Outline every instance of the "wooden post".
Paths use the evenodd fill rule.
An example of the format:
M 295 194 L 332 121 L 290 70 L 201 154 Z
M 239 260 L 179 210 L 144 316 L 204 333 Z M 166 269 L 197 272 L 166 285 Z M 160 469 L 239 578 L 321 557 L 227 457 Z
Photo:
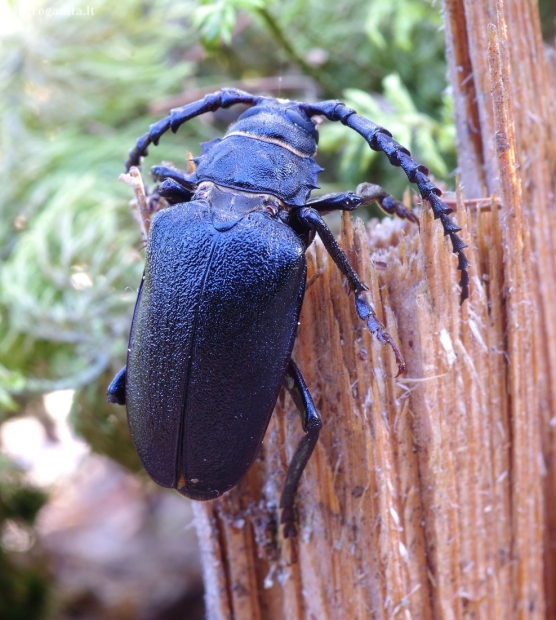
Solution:
M 556 617 L 556 288 L 555 284 L 556 240 L 556 90 L 549 90 L 536 7 L 524 0 L 487 1 L 445 0 L 450 73 L 454 92 L 462 184 L 456 218 L 470 247 L 471 299 L 459 307 L 456 265 L 439 225 L 424 206 L 420 233 L 408 223 L 388 220 L 366 226 L 345 216 L 340 240 L 354 266 L 370 288 L 369 298 L 407 359 L 407 373 L 397 379 L 394 355 L 372 338 L 356 315 L 352 298 L 339 273 L 318 241 L 308 251 L 309 281 L 294 357 L 305 377 L 324 422 L 321 438 L 301 481 L 298 497 L 298 564 L 291 564 L 291 541 L 283 539 L 277 523 L 279 496 L 288 464 L 302 432 L 290 396 L 281 395 L 259 458 L 241 485 L 215 502 L 194 504 L 203 557 L 209 620 L 433 619 L 540 619 Z

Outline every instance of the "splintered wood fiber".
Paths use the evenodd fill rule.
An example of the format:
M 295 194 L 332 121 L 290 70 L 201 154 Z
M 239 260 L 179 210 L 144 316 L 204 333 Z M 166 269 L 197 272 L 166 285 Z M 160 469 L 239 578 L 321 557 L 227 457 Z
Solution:
M 296 541 L 282 539 L 278 503 L 288 465 L 303 431 L 291 398 L 282 392 L 258 459 L 241 485 L 214 502 L 194 504 L 203 553 L 209 619 L 250 620 L 354 620 L 556 619 L 556 203 L 556 63 L 552 52 L 545 58 L 535 3 L 522 0 L 500 1 L 444 0 L 447 46 L 458 139 L 460 185 L 452 204 L 471 265 L 470 298 L 460 307 L 457 262 L 427 204 L 422 205 L 420 226 L 390 219 L 365 225 L 344 215 L 340 242 L 350 261 L 370 289 L 367 296 L 405 357 L 407 372 L 399 377 L 392 349 L 380 345 L 358 318 L 348 286 L 318 239 L 308 251 L 308 284 L 294 355 L 324 421 L 321 437 L 303 475 L 297 498 L 299 536 Z

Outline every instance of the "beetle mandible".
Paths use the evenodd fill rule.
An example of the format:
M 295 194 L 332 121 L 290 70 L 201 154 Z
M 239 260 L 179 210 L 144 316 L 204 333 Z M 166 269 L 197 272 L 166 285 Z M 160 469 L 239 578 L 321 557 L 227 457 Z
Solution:
M 157 191 L 171 206 L 160 210 L 153 219 L 148 241 L 146 263 L 130 333 L 127 363 L 108 388 L 108 401 L 126 406 L 132 438 L 145 469 L 156 482 L 197 500 L 213 499 L 237 485 L 249 469 L 258 453 L 282 384 L 288 389 L 299 410 L 304 433 L 289 466 L 280 504 L 285 537 L 295 536 L 294 497 L 302 472 L 316 444 L 322 423 L 300 371 L 291 358 L 306 282 L 305 251 L 317 232 L 353 292 L 357 313 L 380 342 L 392 346 L 400 372 L 404 372 L 404 359 L 363 295 L 366 289 L 321 216 L 335 210 L 352 210 L 376 200 L 386 212 L 411 219 L 416 216 L 377 186 L 363 184 L 354 192 L 336 193 L 309 199 L 321 169 L 313 159 L 319 142 L 314 116 L 340 122 L 362 135 L 372 149 L 384 152 L 392 165 L 401 167 L 442 224 L 458 256 L 462 303 L 468 295 L 468 262 L 462 250 L 466 246 L 456 233 L 460 230 L 448 214 L 452 211 L 440 198 L 441 192 L 428 178 L 428 169 L 411 158 L 408 150 L 395 141 L 390 133 L 336 100 L 313 103 L 280 100 L 231 89 L 225 89 L 171 111 L 169 116 L 151 126 L 130 152 L 125 168 L 139 165 L 150 144 L 157 144 L 162 135 L 198 115 L 239 104 L 250 106 L 221 138 L 203 145 L 203 153 L 194 161 L 197 167 L 186 172 L 164 165 L 151 169 L 160 183 Z

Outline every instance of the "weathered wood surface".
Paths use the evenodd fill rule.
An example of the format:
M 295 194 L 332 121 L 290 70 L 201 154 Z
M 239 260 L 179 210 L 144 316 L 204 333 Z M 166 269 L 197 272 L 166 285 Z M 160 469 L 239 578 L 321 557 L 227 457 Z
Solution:
M 352 295 L 319 242 L 308 251 L 310 279 L 294 354 L 325 422 L 321 439 L 301 481 L 298 499 L 300 537 L 295 544 L 299 562 L 292 566 L 290 545 L 277 530 L 277 506 L 287 466 L 302 431 L 290 397 L 281 395 L 258 462 L 241 485 L 215 502 L 194 504 L 203 553 L 209 618 L 242 620 L 353 619 L 541 619 L 556 618 L 556 289 L 554 279 L 556 256 L 556 85 L 547 78 L 535 4 L 521 0 L 476 3 L 471 0 L 445 0 L 451 82 L 454 90 L 462 185 L 456 218 L 470 247 L 471 299 L 459 307 L 456 265 L 438 222 L 424 209 L 420 233 L 407 223 L 388 221 L 366 227 L 345 217 L 341 241 L 352 262 L 370 288 L 369 297 L 406 357 L 407 373 L 397 379 L 393 353 L 370 336 L 356 317 Z

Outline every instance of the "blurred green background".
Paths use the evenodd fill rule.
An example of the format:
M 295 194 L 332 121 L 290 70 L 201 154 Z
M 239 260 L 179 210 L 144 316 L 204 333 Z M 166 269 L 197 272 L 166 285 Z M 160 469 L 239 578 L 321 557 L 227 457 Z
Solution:
M 138 136 L 170 109 L 230 84 L 261 94 L 298 99 L 340 98 L 392 132 L 439 179 L 452 186 L 456 158 L 450 94 L 447 88 L 441 4 L 424 0 L 291 0 L 238 0 L 190 1 L 86 0 L 91 4 L 66 2 L 0 2 L 0 80 L 1 88 L 0 169 L 4 188 L 0 196 L 0 425 L 18 416 L 34 416 L 47 430 L 51 422 L 42 398 L 46 393 L 66 389 L 75 390 L 71 419 L 75 430 L 98 453 L 108 455 L 130 471 L 141 471 L 128 437 L 125 409 L 106 405 L 104 395 L 109 378 L 124 364 L 128 332 L 144 258 L 139 230 L 129 213 L 130 188 L 117 180 L 127 154 Z M 399 197 L 408 184 L 401 172 L 390 167 L 385 157 L 372 152 L 358 135 L 337 124 L 323 123 L 318 161 L 327 168 L 320 178 L 323 192 L 352 189 L 363 180 L 379 183 Z M 23 554 L 0 544 L 0 618 L 10 620 L 50 617 L 53 574 L 46 559 L 30 547 Z M 39 488 L 13 460 L 0 453 L 0 533 L 15 523 L 32 533 L 35 517 L 48 496 L 47 489 Z M 147 167 L 166 159 L 184 168 L 186 151 L 199 152 L 199 143 L 219 136 L 239 112 L 232 109 L 209 115 L 184 125 L 177 136 L 165 134 L 159 147 L 151 147 Z M 554 37 L 555 6 L 548 0 L 540 4 L 547 42 Z M 66 14 L 89 7 L 89 15 Z

